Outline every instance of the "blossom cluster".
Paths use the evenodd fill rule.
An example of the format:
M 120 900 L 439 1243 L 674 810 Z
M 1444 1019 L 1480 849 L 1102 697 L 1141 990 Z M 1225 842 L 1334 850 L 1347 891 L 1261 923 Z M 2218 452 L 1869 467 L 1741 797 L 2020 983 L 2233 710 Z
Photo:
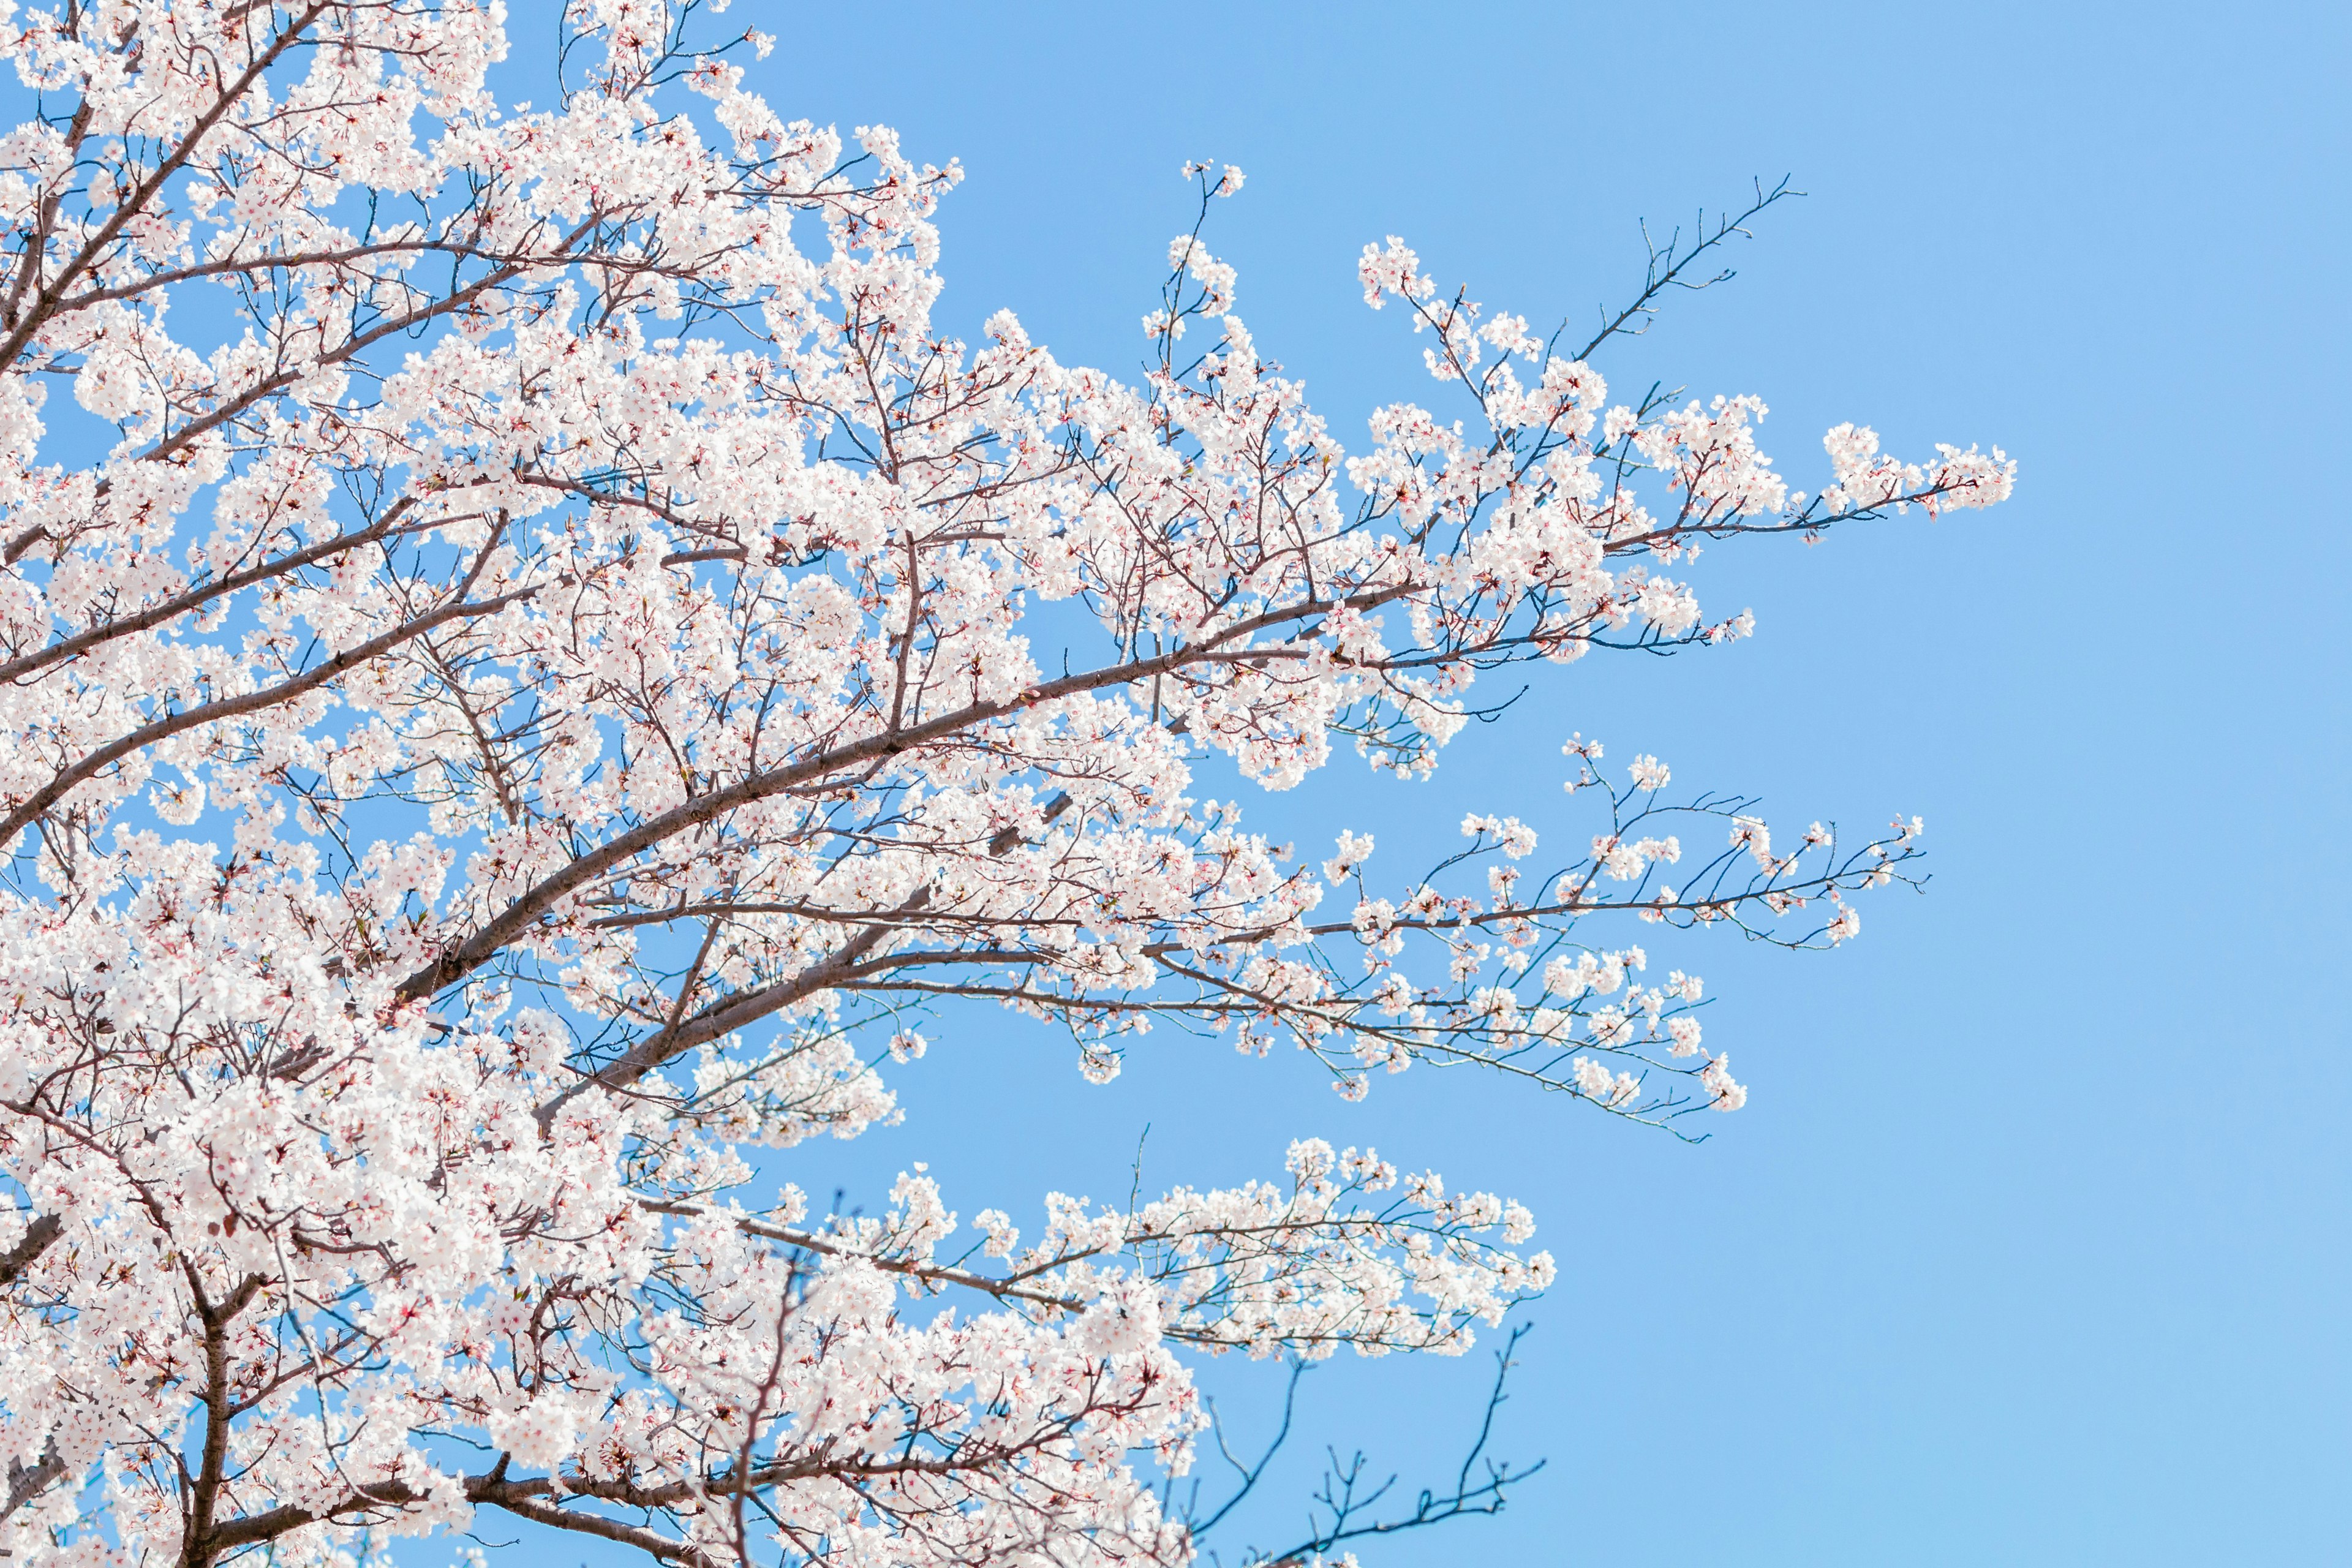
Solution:
M 1180 1563 L 1196 1544 L 1157 1482 L 1191 1462 L 1198 1355 L 1455 1354 L 1555 1276 L 1524 1207 L 1309 1139 L 1281 1180 L 1107 1207 L 1055 1195 L 1032 1242 L 996 1207 L 963 1234 L 927 1172 L 909 1172 L 881 1217 L 816 1215 L 765 1171 L 901 1116 L 891 1084 L 991 1004 L 1067 1028 L 1087 1077 L 1108 1079 L 1156 1022 L 1264 1053 L 1286 1041 L 1346 1100 L 1421 1063 L 1470 1064 L 1620 1116 L 1666 1123 L 1744 1104 L 1691 973 L 1654 969 L 1646 945 L 1715 926 L 1797 946 L 1853 938 L 1858 894 L 1915 875 L 1916 818 L 1860 843 L 1773 829 L 1748 800 L 1668 796 L 1669 767 L 1571 741 L 1570 825 L 1481 810 L 1444 866 L 1377 880 L 1373 837 L 1343 830 L 1320 863 L 1254 830 L 1201 776 L 1291 789 L 1350 746 L 1380 773 L 1426 775 L 1496 668 L 1734 640 L 1754 618 L 1705 613 L 1690 563 L 1715 542 L 1993 504 L 2015 477 L 1998 448 L 1902 463 L 1854 425 L 1829 433 L 1830 481 L 1809 499 L 1757 447 L 1762 402 L 1614 397 L 1596 358 L 1438 287 L 1401 238 L 1364 252 L 1364 298 L 1409 317 L 1448 411 L 1390 405 L 1351 453 L 1237 316 L 1238 272 L 1203 237 L 1241 170 L 1189 162 L 1202 218 L 1174 241 L 1139 377 L 1063 364 L 1005 310 L 967 342 L 939 322 L 937 206 L 961 172 L 910 160 L 892 131 L 787 121 L 747 84 L 760 34 L 703 48 L 690 5 L 582 0 L 562 9 L 566 87 L 551 109 L 502 105 L 503 10 L 485 0 L 163 6 L 108 1 L 16 16 L 0 49 L 43 108 L 0 147 L 0 1547 L 18 1564 L 345 1563 L 362 1542 L 473 1527 L 483 1514 L 600 1536 L 676 1563 Z

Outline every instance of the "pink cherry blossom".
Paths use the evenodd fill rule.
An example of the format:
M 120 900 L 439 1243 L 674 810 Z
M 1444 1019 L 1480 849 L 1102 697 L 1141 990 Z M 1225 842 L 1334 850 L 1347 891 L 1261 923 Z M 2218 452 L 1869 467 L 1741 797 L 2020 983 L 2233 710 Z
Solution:
M 1830 483 L 1807 500 L 1759 448 L 1759 399 L 1613 405 L 1596 365 L 1711 237 L 1654 256 L 1647 291 L 1581 349 L 1438 287 L 1401 237 L 1364 250 L 1361 287 L 1423 333 L 1436 407 L 1384 406 L 1352 450 L 1234 314 L 1239 282 L 1202 226 L 1242 171 L 1187 163 L 1200 210 L 1172 247 L 1139 378 L 1062 363 L 1005 310 L 971 343 L 939 322 L 938 208 L 961 170 L 913 160 L 891 130 L 788 121 L 751 87 L 761 34 L 702 49 L 667 0 L 577 0 L 562 11 L 571 85 L 555 108 L 502 106 L 488 84 L 509 43 L 491 4 L 104 5 L 17 13 L 0 48 L 46 107 L 0 153 L 0 835 L 17 858 L 0 900 L 1 1546 L 17 1565 L 346 1562 L 366 1542 L 529 1521 L 688 1564 L 1181 1563 L 1196 1543 L 1162 1501 L 1203 1428 L 1197 1358 L 1459 1353 L 1556 1275 L 1526 1207 L 1307 1137 L 1276 1178 L 1102 1204 L 1060 1193 L 975 1214 L 917 1166 L 875 1206 L 828 1215 L 766 1174 L 902 1115 L 889 1076 L 960 1047 L 980 1005 L 1067 1029 L 1085 1076 L 1108 1081 L 1158 1023 L 1286 1051 L 1350 1100 L 1421 1064 L 1461 1065 L 1653 1124 L 1747 1100 L 1698 1029 L 1701 982 L 1632 944 L 1721 925 L 1796 947 L 1853 938 L 1855 895 L 1916 875 L 1916 818 L 1854 848 L 1819 828 L 1783 856 L 1750 802 L 1664 795 L 1669 770 L 1643 752 L 1622 789 L 1574 738 L 1570 822 L 1479 811 L 1444 866 L 1375 872 L 1372 837 L 1343 827 L 1319 867 L 1204 792 L 1224 767 L 1266 790 L 1306 786 L 1350 747 L 1376 773 L 1426 775 L 1498 668 L 1748 636 L 1748 612 L 1709 617 L 1690 564 L 1705 544 L 2003 500 L 2015 468 L 1996 447 L 1904 465 L 1851 424 L 1829 433 Z M 111 425 L 102 453 L 68 462 L 47 424 Z

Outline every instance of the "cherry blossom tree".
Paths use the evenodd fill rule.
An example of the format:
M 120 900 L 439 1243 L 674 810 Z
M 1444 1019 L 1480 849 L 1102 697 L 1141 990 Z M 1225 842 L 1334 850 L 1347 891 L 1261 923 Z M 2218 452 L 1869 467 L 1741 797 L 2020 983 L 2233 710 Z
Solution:
M 1563 770 L 1580 842 L 1549 858 L 1519 816 L 1473 815 L 1444 866 L 1385 876 L 1357 832 L 1293 855 L 1201 786 L 1301 787 L 1349 746 L 1375 773 L 1425 775 L 1496 667 L 1738 638 L 1750 617 L 1706 618 L 1681 569 L 1706 543 L 1994 503 L 2014 474 L 1997 448 L 1900 462 L 1857 426 L 1830 431 L 1823 487 L 1794 490 L 1756 447 L 1757 398 L 1612 397 L 1596 358 L 1637 333 L 1667 290 L 1701 284 L 1754 207 L 1654 247 L 1637 298 L 1586 341 L 1442 291 L 1396 237 L 1362 253 L 1370 326 L 1419 332 L 1438 408 L 1383 406 L 1351 454 L 1234 315 L 1236 279 L 1195 223 L 1179 238 L 1127 378 L 1062 363 L 1003 311 L 974 346 L 935 324 L 936 205 L 960 171 L 910 161 L 891 132 L 786 121 L 745 84 L 764 38 L 699 39 L 691 5 L 572 0 L 557 108 L 502 108 L 488 85 L 509 44 L 489 0 L 85 0 L 0 21 L 33 110 L 0 151 L 0 835 L 12 857 L 0 903 L 0 1544 L 17 1564 L 347 1563 L 390 1540 L 520 1519 L 687 1564 L 1181 1563 L 1197 1521 L 1170 1500 L 1206 1426 L 1197 1358 L 1456 1353 L 1555 1276 L 1521 1205 L 1307 1138 L 1273 1182 L 959 1218 L 919 1166 L 861 1215 L 813 1210 L 782 1150 L 893 1121 L 896 1067 L 1012 1012 L 1068 1031 L 1092 1079 L 1136 1049 L 1294 1048 L 1348 1100 L 1417 1064 L 1458 1065 L 1669 1129 L 1747 1097 L 1697 1018 L 1701 981 L 1647 951 L 1711 926 L 1801 946 L 1852 938 L 1857 893 L 1915 876 L 1916 820 L 1855 843 L 1821 826 L 1775 834 L 1740 798 L 1674 794 L 1666 764 L 1570 738 Z M 1242 174 L 1188 164 L 1203 220 Z

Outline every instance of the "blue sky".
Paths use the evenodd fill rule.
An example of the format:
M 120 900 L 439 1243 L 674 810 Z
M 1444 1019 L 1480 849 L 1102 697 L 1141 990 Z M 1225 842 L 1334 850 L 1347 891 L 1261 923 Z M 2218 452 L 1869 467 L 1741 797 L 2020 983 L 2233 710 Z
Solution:
M 2352 1561 L 2341 1489 L 2352 1444 L 2342 1117 L 2346 694 L 2346 12 L 2321 7 L 1456 5 L 896 8 L 747 15 L 785 40 L 755 78 L 790 114 L 897 126 L 918 158 L 961 157 L 971 177 L 944 208 L 947 322 L 965 331 L 1004 304 L 1066 360 L 1131 370 L 1166 243 L 1190 215 L 1175 166 L 1193 155 L 1242 163 L 1248 190 L 1215 211 L 1209 243 L 1242 267 L 1239 312 L 1352 443 L 1377 403 L 1436 395 L 1402 321 L 1363 310 L 1351 268 L 1361 244 L 1395 232 L 1491 308 L 1581 322 L 1638 276 L 1640 219 L 1666 226 L 1789 172 L 1810 198 L 1768 216 L 1726 288 L 1683 300 L 1608 373 L 1767 398 L 1766 444 L 1796 483 L 1819 486 L 1821 430 L 1855 418 L 1911 456 L 1938 440 L 2002 444 L 2022 465 L 2018 499 L 1995 511 L 1709 552 L 1695 574 L 1710 614 L 1756 607 L 1753 641 L 1670 661 L 1595 658 L 1539 681 L 1506 723 L 1465 736 L 1429 784 L 1404 786 L 1339 764 L 1294 796 L 1244 799 L 1255 819 L 1318 845 L 1339 822 L 1372 826 L 1399 877 L 1468 809 L 1534 812 L 1562 831 L 1558 742 L 1571 729 L 1667 758 L 1682 783 L 1760 793 L 1780 820 L 1925 816 L 1935 878 L 1927 897 L 1880 895 L 1860 942 L 1832 956 L 1678 946 L 1719 999 L 1707 1018 L 1755 1098 L 1698 1148 L 1482 1081 L 1416 1074 L 1346 1108 L 1303 1067 L 1157 1037 L 1109 1089 L 1087 1089 L 1058 1043 L 976 1016 L 898 1075 L 907 1127 L 788 1161 L 804 1187 L 872 1193 L 908 1160 L 929 1159 L 960 1209 L 1030 1207 L 1046 1187 L 1124 1197 L 1143 1127 L 1145 1185 L 1274 1174 L 1291 1135 L 1363 1142 L 1529 1202 L 1564 1272 L 1534 1321 L 1498 1446 L 1550 1463 L 1502 1516 L 1373 1548 L 1369 1563 L 2284 1563 Z M 1327 1440 L 1433 1481 L 1475 1411 L 1484 1365 L 1337 1364 L 1308 1378 L 1297 1461 L 1224 1548 L 1284 1535 Z M 1262 1413 L 1270 1368 L 1215 1370 L 1234 1405 Z
M 1639 283 L 1642 219 L 1662 231 L 1788 174 L 1810 196 L 1766 215 L 1723 288 L 1675 300 L 1650 335 L 1603 358 L 1612 383 L 1763 395 L 1765 445 L 1796 485 L 1820 487 L 1822 430 L 1852 418 L 1914 458 L 1938 440 L 2002 446 L 2021 463 L 2018 499 L 1993 511 L 1709 551 L 1692 574 L 1710 616 L 1755 607 L 1756 638 L 1673 660 L 1598 658 L 1538 675 L 1505 722 L 1465 733 L 1427 784 L 1375 781 L 1347 762 L 1275 798 L 1204 773 L 1202 786 L 1317 853 L 1343 823 L 1380 837 L 1375 872 L 1407 879 L 1470 810 L 1521 814 L 1562 839 L 1559 741 L 1572 730 L 1670 761 L 1678 784 L 1759 794 L 1779 823 L 1927 818 L 1931 888 L 1871 900 L 1862 939 L 1834 954 L 1792 955 L 1716 939 L 1651 945 L 1709 980 L 1708 1045 L 1728 1047 L 1753 1099 L 1697 1147 L 1486 1080 L 1420 1070 L 1347 1107 L 1306 1064 L 1155 1034 L 1107 1089 L 1081 1082 L 1068 1044 L 986 1011 L 933 1028 L 930 1055 L 892 1073 L 907 1124 L 774 1161 L 776 1175 L 876 1206 L 896 1170 L 927 1160 L 962 1214 L 1001 1205 L 1030 1230 L 1047 1189 L 1124 1198 L 1139 1156 L 1146 1188 L 1275 1175 L 1292 1136 L 1359 1143 L 1528 1203 L 1563 1277 L 1536 1307 L 1496 1451 L 1549 1464 L 1502 1515 L 1368 1548 L 1367 1568 L 1476 1562 L 1591 1564 L 2273 1564 L 2351 1562 L 2352 1352 L 2347 1351 L 2345 944 L 2347 711 L 2347 114 L 2352 10 L 2277 4 L 2240 15 L 2156 5 L 1469 5 L 797 8 L 739 0 L 732 15 L 782 36 L 753 79 L 787 115 L 896 126 L 918 159 L 961 158 L 970 178 L 943 208 L 946 326 L 968 333 L 1004 305 L 1066 361 L 1134 372 L 1171 237 L 1192 218 L 1184 159 L 1239 163 L 1248 188 L 1215 208 L 1207 243 L 1242 268 L 1238 312 L 1351 445 L 1381 402 L 1442 399 L 1397 311 L 1365 311 L 1352 269 L 1362 244 L 1395 233 L 1490 309 L 1582 324 Z M 1298 1440 L 1218 1548 L 1287 1543 L 1328 1443 L 1415 1487 L 1451 1478 L 1489 1368 L 1472 1363 L 1333 1363 L 1306 1380 Z M 1244 1363 L 1207 1373 L 1246 1442 L 1272 1415 L 1280 1373 Z M 570 1541 L 522 1549 L 562 1568 L 581 1555 Z

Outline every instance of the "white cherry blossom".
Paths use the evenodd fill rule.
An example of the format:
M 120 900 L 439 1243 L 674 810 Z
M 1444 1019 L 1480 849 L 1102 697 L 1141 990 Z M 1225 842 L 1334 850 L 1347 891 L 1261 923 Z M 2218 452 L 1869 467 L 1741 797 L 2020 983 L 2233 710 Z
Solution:
M 1425 776 L 1506 665 L 1732 641 L 1756 621 L 1703 607 L 1702 546 L 2005 499 L 2015 470 L 1997 447 L 1902 464 L 1855 425 L 1829 433 L 1830 481 L 1808 500 L 1757 447 L 1761 400 L 1612 403 L 1600 360 L 1738 223 L 1653 255 L 1645 291 L 1583 346 L 1439 288 L 1401 237 L 1364 250 L 1363 296 L 1422 333 L 1434 407 L 1383 406 L 1352 449 L 1234 312 L 1239 282 L 1202 226 L 1242 171 L 1188 162 L 1199 214 L 1172 247 L 1139 377 L 1065 364 L 1004 310 L 968 342 L 940 321 L 938 206 L 961 173 L 912 159 L 890 130 L 788 120 L 753 89 L 762 35 L 698 41 L 696 8 L 656 0 L 575 0 L 562 9 L 567 85 L 552 108 L 501 104 L 504 12 L 486 0 L 89 1 L 13 14 L 0 50 L 43 106 L 0 155 L 0 837 L 14 856 L 0 910 L 0 1545 L 16 1566 L 352 1563 L 364 1542 L 528 1521 L 685 1564 L 1179 1564 L 1197 1543 L 1164 1500 L 1203 1426 L 1198 1358 L 1458 1353 L 1557 1275 L 1524 1205 L 1304 1138 L 1278 1178 L 1104 1203 L 948 1193 L 919 1166 L 872 1213 L 813 1210 L 817 1149 L 900 1119 L 893 1077 L 961 1047 L 987 1005 L 1067 1030 L 1097 1082 L 1167 1023 L 1299 1061 L 1350 1100 L 1422 1064 L 1465 1065 L 1608 1114 L 1671 1126 L 1747 1100 L 1696 1018 L 1702 984 L 1633 944 L 1721 925 L 1794 946 L 1853 939 L 1857 894 L 1915 875 L 1916 818 L 1855 848 L 1820 826 L 1782 856 L 1752 801 L 1665 795 L 1669 771 L 1644 752 L 1621 789 L 1573 738 L 1569 821 L 1477 811 L 1444 865 L 1374 875 L 1372 837 L 1344 827 L 1321 864 L 1255 830 L 1215 780 L 1330 788 L 1335 754 Z

